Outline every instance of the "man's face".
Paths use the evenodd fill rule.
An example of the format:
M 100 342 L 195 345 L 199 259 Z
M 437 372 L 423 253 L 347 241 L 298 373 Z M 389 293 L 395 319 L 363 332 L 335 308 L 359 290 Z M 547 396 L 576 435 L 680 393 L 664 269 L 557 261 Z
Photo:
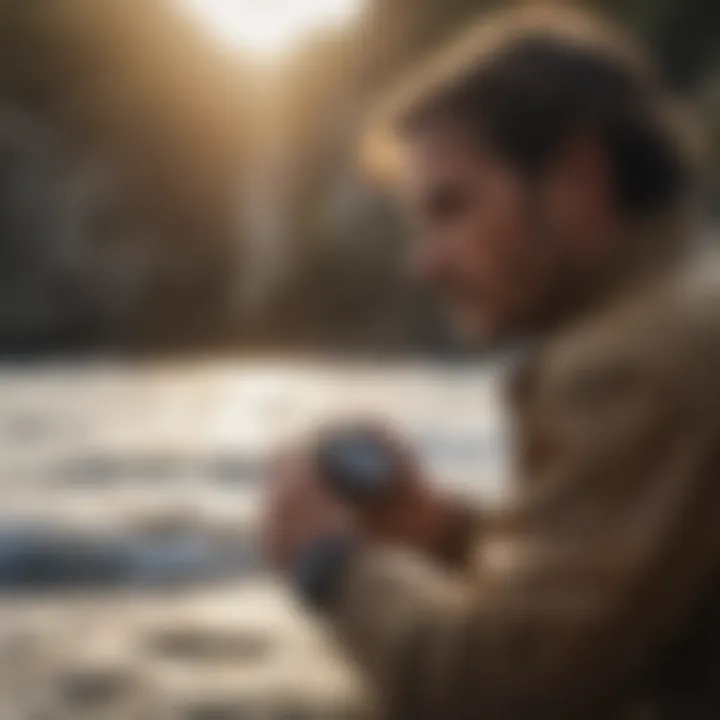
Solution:
M 406 191 L 411 214 L 416 228 L 410 264 L 418 278 L 438 293 L 448 312 L 450 320 L 462 335 L 474 342 L 491 343 L 530 331 L 555 310 L 554 306 L 573 274 L 572 235 L 575 216 L 573 192 L 549 193 L 539 187 L 534 188 L 507 164 L 477 149 L 459 133 L 440 128 L 423 132 L 408 142 Z

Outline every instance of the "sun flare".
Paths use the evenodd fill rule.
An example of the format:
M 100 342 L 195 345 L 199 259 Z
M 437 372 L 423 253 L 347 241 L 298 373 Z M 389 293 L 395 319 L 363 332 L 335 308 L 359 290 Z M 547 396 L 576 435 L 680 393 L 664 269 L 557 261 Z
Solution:
M 352 19 L 360 9 L 363 0 L 180 0 L 181 5 L 185 6 L 218 39 L 234 47 L 271 55 L 287 51 L 308 34 L 319 29 L 331 29 L 342 25 Z

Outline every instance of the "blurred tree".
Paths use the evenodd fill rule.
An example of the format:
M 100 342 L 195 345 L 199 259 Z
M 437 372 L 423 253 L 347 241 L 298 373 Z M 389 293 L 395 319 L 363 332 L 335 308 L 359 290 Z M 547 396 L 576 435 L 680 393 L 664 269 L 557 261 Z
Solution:
M 75 243 L 86 250 L 73 261 L 85 265 L 85 274 L 95 278 L 94 326 L 87 342 L 118 346 L 178 346 L 206 343 L 227 334 L 226 300 L 239 269 L 236 203 L 243 149 L 242 66 L 222 53 L 170 5 L 158 0 L 6 0 L 0 9 L 0 96 L 21 114 L 52 130 L 56 157 L 64 158 L 64 164 L 53 170 L 57 187 L 73 181 L 79 167 L 87 178 L 95 177 L 88 217 L 77 219 L 76 231 L 85 235 Z M 38 201 L 34 213 L 47 216 L 44 242 L 51 256 L 60 240 L 52 228 L 57 212 L 50 203 Z M 33 244 L 37 266 L 46 264 L 40 240 Z M 9 249 L 7 236 L 0 238 L 0 260 Z M 38 227 L 28 225 L 24 234 L 38 237 Z M 55 300 L 60 307 L 68 296 L 58 293 Z

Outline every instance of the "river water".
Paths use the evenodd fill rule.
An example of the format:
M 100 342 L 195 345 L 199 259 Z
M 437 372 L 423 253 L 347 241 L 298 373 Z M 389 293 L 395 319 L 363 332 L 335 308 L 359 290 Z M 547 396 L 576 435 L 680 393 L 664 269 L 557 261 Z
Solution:
M 3 367 L 0 415 L 0 628 L 1 696 L 12 720 L 79 718 L 222 720 L 226 718 L 349 717 L 362 712 L 364 693 L 340 656 L 265 573 L 255 544 L 255 529 L 264 483 L 263 463 L 278 443 L 329 417 L 377 417 L 394 423 L 417 445 L 438 482 L 475 500 L 491 501 L 502 496 L 507 439 L 498 405 L 499 371 L 474 366 L 410 363 L 390 365 L 226 360 L 188 363 L 87 363 Z

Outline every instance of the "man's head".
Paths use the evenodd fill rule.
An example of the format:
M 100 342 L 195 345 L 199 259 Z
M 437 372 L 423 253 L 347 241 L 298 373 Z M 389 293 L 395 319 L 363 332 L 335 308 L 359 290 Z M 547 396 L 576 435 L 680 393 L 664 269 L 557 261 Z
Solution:
M 416 228 L 413 257 L 416 273 L 442 295 L 455 322 L 473 339 L 487 342 L 538 330 L 589 297 L 635 251 L 627 246 L 628 229 L 680 206 L 688 194 L 692 173 L 669 120 L 670 101 L 649 67 L 610 31 L 588 18 L 565 12 L 514 11 L 484 25 L 442 61 L 394 114 L 393 131 L 402 148 L 402 183 Z

